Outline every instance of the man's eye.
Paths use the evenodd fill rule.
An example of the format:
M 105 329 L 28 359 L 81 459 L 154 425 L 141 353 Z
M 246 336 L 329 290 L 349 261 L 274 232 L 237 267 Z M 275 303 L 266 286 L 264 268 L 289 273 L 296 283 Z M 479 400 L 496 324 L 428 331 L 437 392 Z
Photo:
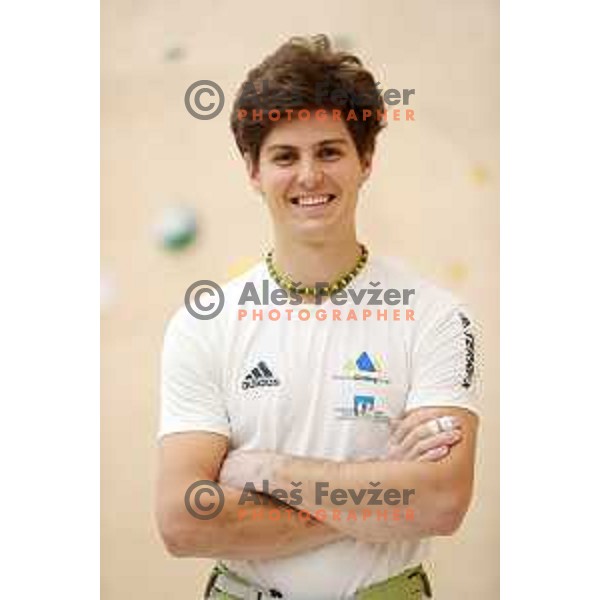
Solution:
M 337 158 L 341 156 L 341 152 L 338 148 L 332 147 L 325 147 L 320 150 L 320 157 L 326 160 L 329 160 Z
M 288 165 L 292 163 L 294 159 L 294 155 L 291 153 L 279 153 L 281 154 L 276 154 L 273 159 L 273 160 L 276 164 L 283 165 Z

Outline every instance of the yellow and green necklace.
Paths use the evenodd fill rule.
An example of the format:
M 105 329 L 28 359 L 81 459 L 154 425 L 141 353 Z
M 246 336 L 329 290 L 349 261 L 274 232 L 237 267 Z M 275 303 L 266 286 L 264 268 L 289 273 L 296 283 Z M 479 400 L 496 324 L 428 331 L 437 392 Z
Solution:
M 331 283 L 324 286 L 314 287 L 303 286 L 299 283 L 295 283 L 289 275 L 279 270 L 274 263 L 273 258 L 273 250 L 269 251 L 265 258 L 265 260 L 269 274 L 278 285 L 289 292 L 298 294 L 311 296 L 324 295 L 328 296 L 345 288 L 363 270 L 368 258 L 368 250 L 364 245 L 360 244 L 361 252 L 354 267 L 350 270 L 342 274 Z

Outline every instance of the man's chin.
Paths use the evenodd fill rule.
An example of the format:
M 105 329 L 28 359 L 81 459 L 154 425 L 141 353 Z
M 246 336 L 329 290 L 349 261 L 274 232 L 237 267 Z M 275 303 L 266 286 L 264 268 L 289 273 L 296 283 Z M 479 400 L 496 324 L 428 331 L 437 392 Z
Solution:
M 307 222 L 296 224 L 286 232 L 286 236 L 299 242 L 305 241 L 313 243 L 316 242 L 329 240 L 336 237 L 336 229 L 335 224 L 318 222 Z

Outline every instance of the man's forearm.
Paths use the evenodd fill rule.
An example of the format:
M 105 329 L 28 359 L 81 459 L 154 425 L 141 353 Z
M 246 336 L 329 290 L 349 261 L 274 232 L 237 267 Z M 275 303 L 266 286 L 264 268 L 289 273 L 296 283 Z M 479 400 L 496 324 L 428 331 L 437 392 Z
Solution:
M 340 462 L 291 456 L 272 453 L 257 453 L 251 459 L 254 464 L 250 470 L 257 474 L 256 465 L 262 466 L 258 477 L 268 480 L 271 487 L 285 490 L 289 494 L 301 484 L 301 507 L 346 535 L 369 542 L 385 542 L 395 539 L 412 539 L 450 533 L 455 527 L 457 509 L 456 496 L 445 482 L 444 470 L 441 463 L 419 463 L 388 461 L 354 462 Z M 246 461 L 254 453 L 249 453 L 240 459 Z
M 351 462 L 320 461 L 279 455 L 273 462 L 273 478 L 276 484 L 293 481 L 303 481 L 302 508 L 314 514 L 324 510 L 327 522 L 345 533 L 366 541 L 384 542 L 396 539 L 415 539 L 444 533 L 454 507 L 442 483 L 440 465 L 432 463 L 419 463 L 387 461 Z M 339 519 L 333 518 L 339 512 Z
M 241 489 L 249 482 L 280 500 L 307 511 L 348 536 L 370 542 L 386 542 L 399 539 L 413 539 L 454 533 L 462 521 L 470 502 L 472 491 L 477 418 L 469 412 L 454 410 L 451 415 L 460 427 L 460 434 L 451 436 L 444 430 L 432 434 L 429 420 L 440 417 L 440 409 L 432 408 L 413 413 L 398 425 L 404 427 L 404 434 L 393 437 L 394 456 L 372 461 L 341 462 L 317 458 L 309 458 L 278 454 L 270 451 L 235 451 L 227 455 L 220 473 L 223 482 Z M 434 457 L 431 453 L 439 445 L 448 445 L 445 452 Z
M 211 520 L 200 520 L 192 516 L 185 510 L 179 513 L 177 530 L 172 537 L 173 541 L 169 549 L 174 555 L 183 556 L 214 557 L 224 559 L 268 559 L 291 555 L 310 550 L 342 538 L 344 534 L 336 529 L 305 515 L 301 515 L 298 511 L 272 498 L 261 494 L 260 498 L 264 503 L 259 506 L 251 502 L 239 503 L 241 490 L 221 485 L 225 500 L 221 512 Z

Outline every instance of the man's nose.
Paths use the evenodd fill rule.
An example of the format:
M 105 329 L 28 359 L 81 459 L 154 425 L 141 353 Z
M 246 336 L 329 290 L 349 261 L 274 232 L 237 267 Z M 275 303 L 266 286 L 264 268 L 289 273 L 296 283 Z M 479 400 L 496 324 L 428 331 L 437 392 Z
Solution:
M 298 178 L 301 185 L 306 188 L 311 189 L 318 187 L 323 182 L 323 172 L 321 167 L 318 162 L 312 159 L 306 159 L 300 163 L 300 168 Z

